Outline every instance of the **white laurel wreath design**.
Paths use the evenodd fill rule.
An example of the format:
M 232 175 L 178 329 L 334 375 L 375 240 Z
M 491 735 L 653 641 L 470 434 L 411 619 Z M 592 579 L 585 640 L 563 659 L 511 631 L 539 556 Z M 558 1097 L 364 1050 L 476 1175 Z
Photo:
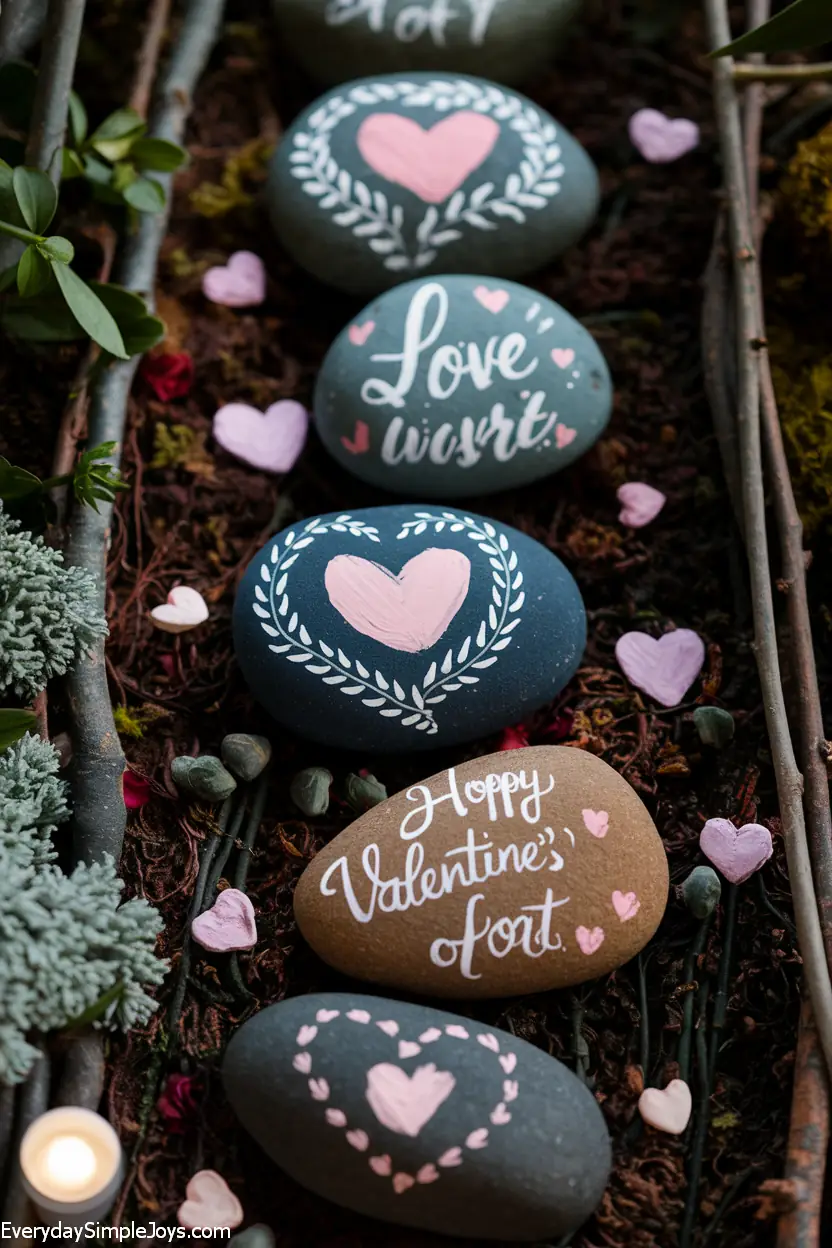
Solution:
M 441 662 L 432 661 L 420 684 L 413 684 L 409 696 L 397 679 L 389 680 L 378 668 L 371 674 L 365 665 L 319 639 L 317 645 L 289 601 L 290 570 L 307 547 L 331 530 L 380 543 L 377 529 L 344 513 L 332 521 L 310 520 L 298 534 L 294 529 L 273 545 L 268 561 L 260 566 L 262 585 L 256 584 L 252 606 L 264 632 L 272 639 L 269 650 L 293 663 L 302 663 L 307 671 L 349 696 L 361 696 L 362 705 L 376 709 L 381 716 L 430 735 L 439 732 L 434 709 L 450 694 L 479 683 L 480 677 L 472 673 L 489 668 L 499 660 L 499 653 L 511 644 L 525 599 L 518 557 L 505 537 L 486 521 L 479 524 L 470 517 L 444 511 L 439 516 L 426 512 L 413 512 L 415 519 L 404 523 L 397 541 L 421 534 L 432 526 L 434 532 L 465 533 L 488 558 L 492 571 L 491 600 L 487 614 L 458 647 L 450 647 Z
M 423 269 L 435 260 L 439 248 L 462 238 L 462 223 L 483 231 L 499 228 L 489 215 L 525 224 L 527 209 L 542 209 L 560 190 L 564 172 L 556 126 L 515 94 L 459 79 L 418 84 L 406 81 L 363 84 L 329 99 L 308 118 L 308 129 L 295 133 L 290 159 L 293 176 L 302 180 L 302 190 L 319 201 L 321 209 L 339 209 L 332 218 L 337 225 L 351 229 L 355 237 L 367 239 L 370 250 L 382 257 L 385 268 L 397 272 Z M 397 101 L 409 108 L 431 107 L 442 113 L 457 107 L 492 115 L 522 136 L 524 148 L 519 171 L 509 174 L 501 191 L 488 181 L 468 194 L 458 189 L 441 210 L 430 205 L 416 231 L 416 252 L 412 255 L 403 236 L 404 212 L 400 204 L 390 205 L 384 192 L 371 190 L 339 165 L 331 154 L 330 137 L 337 126 L 360 106 Z

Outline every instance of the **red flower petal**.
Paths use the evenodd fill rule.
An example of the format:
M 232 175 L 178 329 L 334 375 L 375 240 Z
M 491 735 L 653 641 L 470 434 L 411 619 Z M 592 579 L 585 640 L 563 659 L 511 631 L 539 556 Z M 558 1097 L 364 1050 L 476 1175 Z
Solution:
M 147 355 L 143 358 L 140 368 L 140 373 L 159 400 L 165 402 L 186 396 L 192 387 L 194 378 L 194 365 L 189 353 L 183 353 Z
M 145 779 L 128 769 L 123 774 L 122 780 L 123 784 L 123 795 L 125 806 L 129 809 L 139 809 L 149 800 L 151 792 L 150 783 Z
M 503 734 L 500 744 L 498 748 L 502 751 L 523 748 L 529 745 L 526 731 L 522 725 L 505 728 Z

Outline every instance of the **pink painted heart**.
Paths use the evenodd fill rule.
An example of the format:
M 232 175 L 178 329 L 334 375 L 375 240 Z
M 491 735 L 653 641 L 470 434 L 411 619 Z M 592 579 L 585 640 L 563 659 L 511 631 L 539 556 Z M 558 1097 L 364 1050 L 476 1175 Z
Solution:
M 314 1100 L 322 1102 L 328 1100 L 330 1093 L 330 1088 L 328 1082 L 324 1078 L 316 1079 L 313 1078 L 308 1081 L 309 1090 L 311 1095 Z
M 458 1145 L 447 1150 L 438 1158 L 438 1165 L 444 1168 L 449 1168 L 457 1166 L 462 1163 L 462 1150 Z
M 331 1125 L 337 1128 L 342 1128 L 346 1126 L 347 1122 L 347 1116 L 342 1110 L 335 1108 L 328 1108 L 325 1112 L 326 1121 Z
M 575 359 L 575 351 L 571 348 L 553 348 L 550 356 L 559 369 L 565 369 L 571 365 Z
M 373 171 L 389 181 L 404 187 L 426 203 L 439 205 L 455 192 L 491 153 L 500 135 L 500 126 L 493 118 L 468 110 L 446 117 L 427 130 L 410 118 L 396 114 L 371 114 L 361 124 L 355 137 L 360 154 Z
M 697 634 L 687 628 L 667 633 L 657 640 L 645 633 L 631 632 L 624 635 L 616 642 L 615 652 L 618 663 L 633 685 L 645 692 L 663 705 L 669 707 L 678 705 L 700 672 L 705 661 L 705 644 Z
M 354 629 L 392 649 L 413 653 L 429 649 L 442 637 L 461 607 L 468 593 L 471 562 L 460 550 L 430 548 L 411 559 L 397 576 L 381 565 L 355 555 L 338 555 L 330 561 L 325 571 L 325 586 L 331 604 Z
M 350 454 L 357 455 L 364 454 L 369 451 L 371 443 L 369 425 L 365 421 L 357 420 L 355 424 L 354 435 L 351 439 L 344 434 L 340 439 L 341 443 Z
M 689 1086 L 683 1080 L 675 1079 L 670 1082 L 664 1090 L 653 1088 L 645 1089 L 639 1099 L 638 1106 L 641 1117 L 648 1125 L 670 1134 L 679 1135 L 683 1133 L 689 1122 L 692 1110 L 692 1098 Z
M 511 1121 L 512 1116 L 505 1104 L 501 1102 L 496 1107 L 489 1117 L 493 1125 L 505 1125 Z
M 468 1148 L 476 1150 L 486 1147 L 488 1143 L 489 1132 L 487 1128 L 478 1128 L 467 1136 L 465 1143 Z
M 630 117 L 628 130 L 631 141 L 643 157 L 650 163 L 668 163 L 676 160 L 699 145 L 700 137 L 699 128 L 695 122 L 685 118 L 671 119 L 656 109 L 645 108 L 639 110 Z
M 316 1012 L 316 1022 L 324 1024 L 330 1022 L 339 1016 L 340 1011 L 336 1009 L 324 1009 L 322 1008 Z
M 427 1163 L 418 1170 L 416 1176 L 417 1182 L 421 1184 L 428 1184 L 433 1182 L 440 1178 L 439 1172 L 433 1163 Z
M 462 1025 L 452 1024 L 446 1026 L 445 1030 L 447 1035 L 451 1036 L 458 1039 L 469 1039 L 469 1033 Z
M 556 442 L 558 449 L 563 449 L 572 443 L 577 435 L 577 430 L 559 423 L 558 423 L 555 430 Z
M 440 1029 L 433 1027 L 435 1028 L 430 1028 L 419 1036 L 419 1039 L 422 1044 L 432 1043 L 441 1037 L 442 1033 Z
M 498 1038 L 491 1033 L 485 1033 L 477 1036 L 477 1041 L 484 1047 L 495 1053 L 499 1053 L 499 1043 Z
M 367 1011 L 359 1009 L 353 1009 L 347 1013 L 346 1017 L 355 1023 L 366 1024 L 370 1022 L 370 1015 Z
M 618 518 L 620 523 L 633 528 L 645 527 L 656 518 L 666 503 L 666 495 L 643 482 L 630 482 L 620 487 L 617 492 L 617 499 L 622 505 Z
M 481 306 L 493 314 L 497 314 L 505 308 L 510 300 L 509 292 L 503 289 L 490 289 L 482 284 L 474 288 L 474 296 Z
M 505 1080 L 503 1086 L 503 1094 L 505 1102 L 509 1103 L 517 1099 L 519 1092 L 519 1085 L 517 1081 Z
M 634 917 L 640 908 L 640 902 L 635 892 L 630 892 L 624 893 L 619 890 L 615 890 L 611 896 L 613 907 L 617 915 L 623 923 Z
M 368 1070 L 366 1097 L 378 1121 L 394 1132 L 416 1138 L 421 1130 L 452 1092 L 457 1083 L 451 1072 L 439 1071 L 434 1064 L 418 1067 L 410 1077 L 403 1069 L 388 1063 L 381 1063 Z
M 400 1059 L 404 1060 L 417 1055 L 421 1052 L 421 1046 L 417 1043 L 412 1041 L 402 1040 L 398 1046 L 398 1055 Z
M 499 1057 L 499 1062 L 506 1075 L 511 1074 L 515 1069 L 517 1061 L 516 1054 L 510 1052 Z
M 387 1154 L 369 1158 L 369 1165 L 374 1172 L 381 1177 L 389 1177 L 392 1172 L 392 1158 Z
M 232 403 L 220 408 L 213 418 L 213 437 L 222 448 L 244 462 L 262 471 L 280 474 L 288 472 L 294 466 L 305 445 L 309 423 L 308 411 L 295 400 L 280 400 L 269 407 L 264 413 L 246 403 Z
M 209 617 L 209 611 L 204 599 L 199 592 L 187 586 L 176 586 L 168 594 L 166 603 L 153 608 L 150 613 L 153 622 L 160 630 L 176 634 L 189 630 L 206 621 Z
M 361 325 L 353 324 L 349 327 L 348 333 L 349 341 L 354 345 L 359 346 L 363 346 L 376 328 L 376 322 L 369 320 Z
M 700 834 L 700 847 L 706 856 L 731 883 L 740 884 L 749 878 L 772 856 L 773 846 L 770 832 L 760 824 L 747 824 L 738 829 L 728 819 L 715 818 L 707 821 Z
M 399 1024 L 394 1020 L 383 1020 L 376 1023 L 376 1026 L 386 1034 L 391 1037 L 395 1037 L 399 1031 Z
M 262 304 L 266 295 L 266 272 L 261 258 L 250 251 L 238 251 L 231 255 L 225 266 L 209 268 L 202 278 L 202 289 L 205 296 L 215 303 L 231 307 L 244 307 Z
M 244 1220 L 242 1206 L 221 1175 L 212 1170 L 202 1170 L 193 1175 L 186 1188 L 186 1200 L 179 1206 L 177 1217 L 179 1224 L 190 1230 L 213 1227 L 234 1229 Z
M 393 1187 L 396 1194 L 401 1194 L 410 1188 L 414 1186 L 416 1180 L 410 1175 L 403 1172 L 398 1172 L 393 1178 Z
M 296 1039 L 297 1044 L 303 1047 L 309 1044 L 314 1040 L 318 1033 L 318 1026 L 306 1024 L 299 1029 Z
M 594 954 L 600 947 L 604 940 L 605 934 L 602 928 L 596 927 L 591 930 L 583 926 L 577 926 L 575 933 L 577 942 L 582 952 L 588 956 Z
M 304 1051 L 295 1055 L 292 1064 L 294 1069 L 304 1074 L 309 1074 L 312 1067 L 312 1059 L 311 1055 L 308 1051 Z
M 367 1133 L 359 1129 L 346 1132 L 346 1138 L 351 1147 L 361 1152 L 366 1151 L 369 1146 L 370 1141 Z
M 585 827 L 590 834 L 599 839 L 603 839 L 607 835 L 609 828 L 609 815 L 607 811 L 601 810 L 597 811 L 590 809 L 582 809 L 582 817 Z
M 249 897 L 242 891 L 231 888 L 220 893 L 212 907 L 196 917 L 191 923 L 191 934 L 194 940 L 204 948 L 216 952 L 224 952 L 251 949 L 258 941 L 254 909 Z

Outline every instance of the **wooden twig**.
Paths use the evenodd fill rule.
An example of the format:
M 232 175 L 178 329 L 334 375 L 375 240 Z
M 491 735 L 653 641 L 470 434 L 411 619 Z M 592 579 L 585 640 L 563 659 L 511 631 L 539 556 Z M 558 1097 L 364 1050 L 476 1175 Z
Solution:
M 73 80 L 86 0 L 49 0 L 35 95 L 25 154 L 25 165 L 47 172 L 56 186 L 60 183 L 62 150 L 67 126 L 69 95 Z
M 801 954 L 825 1060 L 832 1070 L 832 994 L 808 848 L 802 797 L 803 784 L 790 737 L 779 663 L 767 539 L 760 428 L 760 350 L 764 343 L 760 314 L 761 294 L 748 195 L 742 130 L 732 59 L 724 56 L 713 63 L 715 104 L 728 202 L 729 232 L 733 256 L 738 337 L 738 385 L 737 410 L 745 531 L 755 635 L 755 650 L 774 767 Z M 731 41 L 726 0 L 704 0 L 711 44 L 715 49 Z
M 794 1186 L 796 1199 L 793 1208 L 781 1216 L 778 1226 L 777 1248 L 816 1248 L 821 1243 L 820 1239 L 825 1167 L 830 1135 L 829 1128 L 830 1112 L 829 1083 L 809 1000 L 804 998 L 801 1008 L 795 1066 L 793 1094 L 785 1176 Z
M 137 69 L 133 87 L 128 106 L 145 119 L 147 115 L 161 47 L 170 14 L 171 0 L 154 0 L 145 30 L 144 38 L 137 59 Z
M 95 648 L 89 658 L 79 663 L 68 681 L 72 713 L 75 775 L 74 780 L 73 852 L 76 861 L 94 861 L 106 853 L 119 858 L 127 819 L 120 787 L 125 761 L 112 716 L 102 641 Z M 191 107 L 191 94 L 216 40 L 225 0 L 189 0 L 178 42 L 163 78 L 158 105 L 150 131 L 152 136 L 180 143 Z M 116 468 L 120 460 L 129 392 L 140 357 L 111 364 L 98 383 L 90 403 L 88 437 L 91 445 L 113 441 L 116 445 L 111 461 Z M 155 214 L 143 214 L 135 234 L 128 241 L 118 276 L 122 285 L 145 296 L 151 305 L 158 254 L 167 229 L 172 188 L 172 174 L 157 174 L 166 194 L 166 210 Z M 113 507 L 102 502 L 98 513 L 87 507 L 75 507 L 67 562 L 87 569 L 99 579 L 102 604 L 105 592 L 105 569 Z
M 801 86 L 807 82 L 832 79 L 832 61 L 813 64 L 759 65 L 752 62 L 741 62 L 733 64 L 733 78 L 738 84 L 753 83 L 794 83 Z

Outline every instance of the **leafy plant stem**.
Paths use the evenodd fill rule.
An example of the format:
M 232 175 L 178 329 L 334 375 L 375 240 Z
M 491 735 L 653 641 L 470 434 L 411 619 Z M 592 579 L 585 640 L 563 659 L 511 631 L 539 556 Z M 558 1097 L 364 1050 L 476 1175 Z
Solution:
M 695 1123 L 691 1144 L 686 1197 L 678 1248 L 690 1248 L 698 1207 L 698 1196 L 705 1145 L 709 1128 L 710 1112 L 711 1078 L 708 1056 L 707 1025 L 707 1009 L 710 981 L 705 977 L 697 994 L 697 1007 L 698 1023 L 696 1034 L 698 1102 L 694 1107 Z
M 239 890 L 244 891 L 255 838 L 263 817 L 270 776 L 270 769 L 266 768 L 259 778 L 255 789 L 250 812 L 237 863 L 234 877 L 233 886 Z
M 821 62 L 813 64 L 769 65 L 758 65 L 751 63 L 738 63 L 734 65 L 733 74 L 735 81 L 741 84 L 754 82 L 779 84 L 792 82 L 799 85 L 809 82 L 832 79 L 832 62 Z
M 85 0 L 50 0 L 48 9 L 35 96 L 25 156 L 25 165 L 45 172 L 57 187 L 60 181 L 61 154 L 67 123 L 70 93 L 85 9 Z
M 0 233 L 7 235 L 14 239 L 27 244 L 35 244 L 42 243 L 46 241 L 44 237 L 33 233 L 21 227 L 18 227 L 6 221 L 0 220 Z
M 700 923 L 690 947 L 684 970 L 684 979 L 686 990 L 683 1011 L 683 1019 L 680 1033 L 677 1058 L 680 1069 L 680 1078 L 689 1083 L 694 1021 L 694 1007 L 695 997 L 694 982 L 699 958 L 703 952 L 712 916 L 708 915 Z
M 230 856 L 239 833 L 246 813 L 246 806 L 248 794 L 248 785 L 239 796 L 236 810 L 230 827 L 224 835 L 218 852 L 215 857 L 204 894 L 202 908 L 207 908 L 213 901 L 216 890 L 226 864 Z
M 708 1057 L 711 1081 L 713 1080 L 720 1043 L 726 1019 L 728 1000 L 728 992 L 736 919 L 738 885 L 730 883 L 727 890 L 724 911 L 723 939 L 713 1014 Z

